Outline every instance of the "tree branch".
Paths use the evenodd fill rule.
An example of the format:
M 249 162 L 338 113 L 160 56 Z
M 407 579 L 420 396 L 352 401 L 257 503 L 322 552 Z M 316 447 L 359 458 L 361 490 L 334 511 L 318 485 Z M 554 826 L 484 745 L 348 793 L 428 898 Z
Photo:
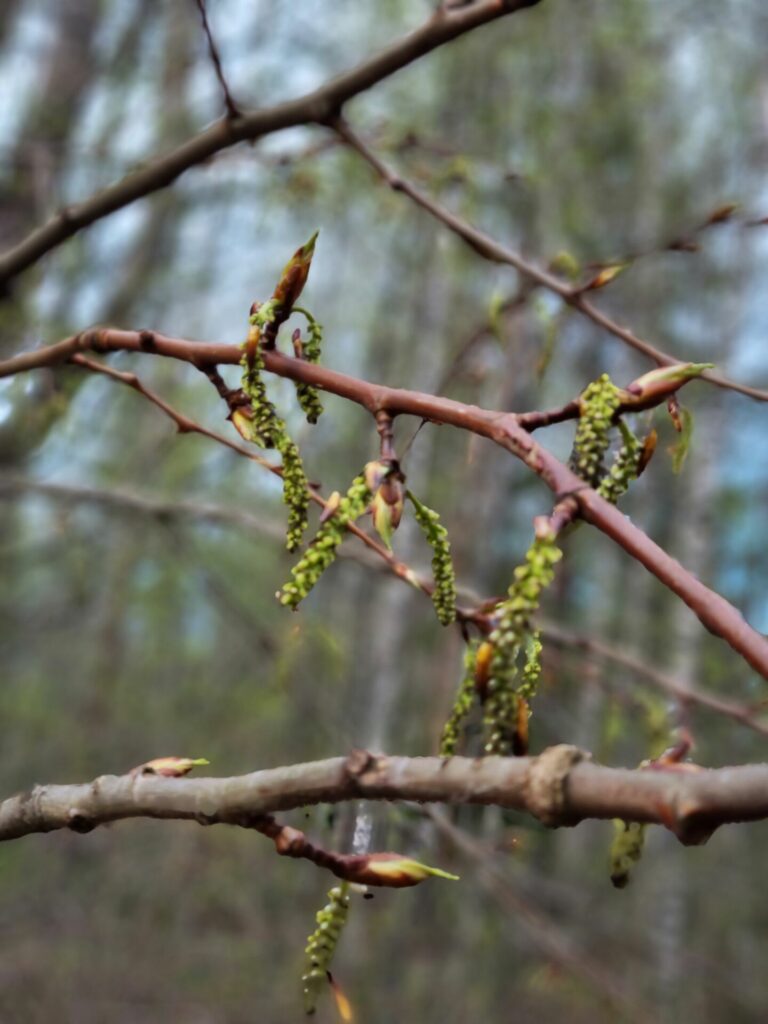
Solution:
M 346 102 L 435 49 L 482 25 L 537 4 L 541 0 L 479 0 L 466 7 L 449 10 L 439 9 L 419 28 L 391 44 L 379 53 L 306 95 L 271 107 L 233 116 L 228 111 L 226 116 L 164 156 L 147 163 L 83 202 L 66 207 L 0 257 L 0 287 L 82 229 L 137 200 L 172 184 L 183 172 L 208 160 L 219 152 L 243 141 L 253 141 L 280 130 L 301 125 L 326 123 L 340 112 Z
M 232 119 L 242 116 L 239 107 L 233 98 L 224 74 L 221 58 L 210 27 L 205 0 L 196 0 L 201 17 L 203 30 L 206 38 L 212 65 L 222 91 L 227 117 Z
M 359 750 L 349 756 L 259 771 L 232 778 L 165 778 L 154 775 L 101 776 L 86 785 L 41 785 L 0 802 L 0 842 L 64 828 L 83 833 L 108 822 L 135 817 L 194 820 L 203 825 L 226 824 L 252 828 L 254 817 L 320 803 L 336 803 L 359 799 L 493 805 L 530 813 L 549 826 L 573 826 L 586 819 L 621 819 L 663 824 L 686 845 L 703 843 L 719 825 L 768 818 L 768 764 L 699 770 L 685 764 L 674 769 L 632 770 L 596 765 L 573 746 L 550 747 L 538 757 L 468 759 L 459 756 L 451 759 L 375 756 Z
M 583 289 L 573 287 L 523 257 L 465 221 L 422 192 L 388 167 L 352 129 L 344 119 L 340 117 L 331 125 L 339 136 L 368 163 L 391 189 L 404 194 L 458 236 L 475 252 L 487 261 L 509 265 L 525 278 L 547 289 L 600 327 L 661 366 L 679 363 L 680 359 L 662 351 L 613 320 L 585 298 Z M 760 401 L 768 401 L 768 391 L 735 382 L 713 371 L 706 371 L 700 376 L 716 386 L 734 391 Z
M 263 351 L 265 369 L 280 376 L 303 382 L 355 402 L 374 414 L 384 411 L 393 416 L 404 414 L 465 429 L 492 440 L 521 460 L 545 482 L 559 500 L 565 496 L 577 503 L 580 515 L 612 539 L 688 605 L 708 630 L 723 639 L 764 678 L 768 679 L 768 640 L 748 624 L 737 609 L 695 577 L 636 526 L 622 512 L 584 484 L 580 478 L 533 439 L 525 426 L 527 414 L 539 426 L 541 413 L 517 414 L 490 411 L 442 397 L 370 383 L 274 350 Z M 17 356 L 0 363 L 0 377 L 35 368 L 64 362 L 86 349 L 101 352 L 124 350 L 157 354 L 191 363 L 199 368 L 220 364 L 240 364 L 242 347 L 172 338 L 153 332 L 95 328 L 50 346 Z M 366 539 L 369 547 L 377 543 L 370 538 Z

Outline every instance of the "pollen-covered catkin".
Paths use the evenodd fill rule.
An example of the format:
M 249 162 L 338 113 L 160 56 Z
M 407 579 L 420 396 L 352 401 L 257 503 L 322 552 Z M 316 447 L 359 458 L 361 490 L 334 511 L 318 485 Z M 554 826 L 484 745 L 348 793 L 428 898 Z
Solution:
M 296 389 L 297 400 L 309 423 L 315 425 L 323 411 L 318 391 L 314 386 L 303 382 L 296 382 Z M 305 361 L 316 365 L 320 361 L 323 332 L 322 324 L 305 312 L 308 322 L 308 338 L 303 348 L 303 357 Z
M 344 539 L 347 524 L 363 515 L 373 497 L 363 474 L 354 478 L 346 495 L 341 498 L 335 512 L 321 527 L 303 556 L 291 570 L 292 580 L 286 583 L 277 594 L 278 600 L 285 606 L 295 609 L 310 592 L 325 571 L 335 560 L 337 549 Z
M 477 652 L 479 644 L 475 642 L 467 646 L 464 657 L 464 674 L 458 690 L 449 716 L 443 728 L 440 745 L 439 753 L 441 757 L 452 757 L 456 752 L 463 723 L 470 712 L 477 698 L 476 672 Z
M 619 426 L 621 431 L 622 443 L 607 473 L 601 481 L 597 489 L 600 495 L 613 504 L 626 492 L 631 482 L 638 476 L 644 446 L 624 423 L 620 422 Z
M 606 373 L 583 390 L 579 400 L 580 412 L 572 453 L 569 462 L 570 467 L 577 475 L 591 486 L 597 486 L 603 474 L 603 460 L 610 442 L 610 432 L 615 414 L 621 403 L 618 390 Z
M 498 605 L 494 613 L 496 624 L 488 639 L 493 648 L 484 717 L 487 738 L 484 751 L 489 754 L 507 754 L 511 750 L 517 721 L 518 697 L 516 690 L 518 654 L 530 629 L 530 620 L 538 609 L 542 592 L 554 579 L 554 567 L 563 555 L 556 543 L 554 534 L 546 533 L 536 537 L 528 551 L 524 562 L 515 569 L 513 581 L 509 589 L 509 597 Z M 538 657 L 536 653 L 529 672 L 533 673 Z
M 409 490 L 406 494 L 413 505 L 415 517 L 433 551 L 432 566 L 434 585 L 432 600 L 439 621 L 444 625 L 454 622 L 456 617 L 456 592 L 455 573 L 452 561 L 450 544 L 447 530 L 440 522 L 439 514 L 419 501 Z
M 345 881 L 329 890 L 327 903 L 316 915 L 317 928 L 309 937 L 305 952 L 305 971 L 302 978 L 305 1012 L 310 1015 L 315 1012 L 317 1000 L 321 990 L 327 983 L 327 974 L 342 931 L 347 921 L 349 906 L 349 885 Z

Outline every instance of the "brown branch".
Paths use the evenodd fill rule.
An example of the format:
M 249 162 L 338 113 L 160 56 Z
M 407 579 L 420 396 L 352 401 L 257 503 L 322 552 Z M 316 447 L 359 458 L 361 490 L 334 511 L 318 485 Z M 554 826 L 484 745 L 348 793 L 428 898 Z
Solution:
M 120 371 L 78 353 L 69 358 L 69 362 L 95 373 L 103 374 L 133 389 L 158 408 L 175 423 L 179 434 L 196 433 L 213 440 L 229 448 L 238 454 L 255 462 L 276 475 L 282 476 L 282 468 L 272 464 L 267 460 L 233 442 L 225 436 L 212 431 L 176 410 L 155 393 L 145 386 L 134 373 Z
M 467 430 L 488 438 L 508 450 L 540 477 L 558 498 L 575 500 L 582 517 L 606 534 L 686 603 L 709 631 L 722 638 L 764 678 L 768 679 L 768 639 L 748 625 L 736 608 L 686 570 L 619 511 L 534 440 L 524 427 L 525 417 L 488 410 L 429 394 L 373 384 L 273 350 L 262 352 L 266 370 L 295 381 L 301 381 L 355 402 L 375 415 L 383 410 L 393 416 L 405 414 Z M 242 353 L 241 347 L 166 337 L 154 332 L 100 328 L 90 330 L 49 347 L 22 354 L 0 364 L 0 376 L 66 361 L 84 350 L 149 352 L 191 363 L 199 368 L 219 364 L 239 364 Z M 365 542 L 370 546 L 377 544 L 369 537 Z
M 102 776 L 85 785 L 40 785 L 0 802 L 0 842 L 64 828 L 85 833 L 104 823 L 129 818 L 188 819 L 203 825 L 224 824 L 253 827 L 253 817 L 320 803 L 336 803 L 360 799 L 494 805 L 530 813 L 549 826 L 572 826 L 585 819 L 621 819 L 666 825 L 685 845 L 703 843 L 721 824 L 759 820 L 768 818 L 768 768 L 766 764 L 699 770 L 683 765 L 675 769 L 635 770 L 598 766 L 574 747 L 557 746 L 536 757 L 471 759 L 460 757 L 449 759 L 376 756 L 360 751 L 345 757 L 264 770 L 233 778 L 164 778 L 154 775 Z
M 212 34 L 208 18 L 205 0 L 196 0 L 201 17 L 203 30 L 207 40 L 211 61 L 222 91 L 228 118 L 233 119 L 241 117 L 242 113 L 239 107 L 234 100 L 225 77 L 219 51 Z
M 662 351 L 612 319 L 587 300 L 582 289 L 572 287 L 554 275 L 532 263 L 513 250 L 498 243 L 491 237 L 468 223 L 423 193 L 401 176 L 389 169 L 383 162 L 353 130 L 343 118 L 337 118 L 332 126 L 342 139 L 366 161 L 392 190 L 403 193 L 459 237 L 478 255 L 491 262 L 509 265 L 525 278 L 547 289 L 609 333 L 652 360 L 658 365 L 671 365 L 683 361 Z M 757 400 L 768 401 L 768 391 L 732 381 L 713 371 L 705 371 L 701 376 L 716 386 L 732 390 Z
M 234 116 L 226 116 L 164 156 L 149 162 L 82 202 L 65 208 L 0 256 L 0 287 L 82 229 L 139 199 L 169 186 L 185 171 L 208 160 L 216 154 L 242 141 L 253 141 L 280 130 L 302 125 L 326 123 L 339 114 L 346 102 L 439 47 L 480 26 L 537 4 L 541 0 L 480 0 L 466 7 L 453 10 L 438 10 L 419 28 L 391 44 L 379 53 L 306 95 L 271 107 Z

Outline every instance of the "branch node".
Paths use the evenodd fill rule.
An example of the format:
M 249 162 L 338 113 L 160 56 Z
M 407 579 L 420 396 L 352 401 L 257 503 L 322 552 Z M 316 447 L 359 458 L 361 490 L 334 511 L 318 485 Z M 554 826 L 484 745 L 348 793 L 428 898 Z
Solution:
M 531 761 L 526 786 L 527 807 L 543 824 L 552 828 L 572 823 L 567 813 L 567 783 L 569 774 L 574 765 L 591 758 L 590 754 L 573 745 L 561 744 L 546 749 L 543 753 Z
M 356 782 L 362 779 L 363 776 L 369 772 L 377 770 L 380 766 L 380 759 L 370 752 L 362 749 L 354 748 L 347 758 L 344 765 L 344 774 L 351 780 Z

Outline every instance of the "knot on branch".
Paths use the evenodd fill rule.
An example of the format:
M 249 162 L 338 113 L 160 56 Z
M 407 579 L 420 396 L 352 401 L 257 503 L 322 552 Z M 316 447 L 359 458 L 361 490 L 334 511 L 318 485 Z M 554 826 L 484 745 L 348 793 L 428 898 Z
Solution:
M 380 766 L 380 759 L 369 751 L 357 748 L 351 751 L 344 764 L 344 773 L 349 779 L 355 783 L 364 781 L 363 776 L 376 773 Z
M 526 785 L 526 800 L 528 809 L 544 824 L 549 827 L 557 827 L 566 823 L 567 785 L 568 776 L 573 766 L 580 762 L 591 758 L 590 754 L 573 745 L 561 744 L 549 748 L 531 762 Z

